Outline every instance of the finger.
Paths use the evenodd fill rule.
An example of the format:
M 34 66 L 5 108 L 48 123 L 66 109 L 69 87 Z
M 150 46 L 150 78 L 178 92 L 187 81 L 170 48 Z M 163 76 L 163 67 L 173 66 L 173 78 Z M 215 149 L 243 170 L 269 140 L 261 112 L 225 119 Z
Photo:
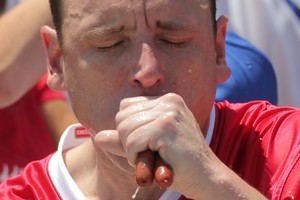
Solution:
M 160 129 L 159 128 L 154 126 L 153 122 L 150 123 L 146 124 L 143 126 L 138 128 L 130 134 L 127 138 L 125 145 L 125 150 L 127 157 L 129 163 L 134 164 L 136 163 L 138 155 L 138 153 L 144 151 L 148 149 L 155 151 L 159 149 L 155 148 L 159 146 L 158 144 L 152 145 L 151 146 L 151 142 L 156 143 L 158 136 L 159 138 L 160 132 L 159 134 Z
M 125 152 L 122 144 L 119 137 L 118 131 L 114 130 L 106 130 L 97 133 L 94 138 L 94 142 L 97 147 L 105 151 L 107 151 L 120 156 L 126 157 L 126 153 Z
M 119 132 L 119 136 L 125 150 L 127 153 L 127 149 L 128 137 L 138 129 L 142 129 L 153 121 L 159 117 L 161 111 L 158 109 L 153 109 L 154 105 L 155 106 L 154 102 L 140 102 L 138 103 L 130 106 L 123 110 L 117 113 L 116 120 L 117 131 Z M 141 149 L 144 150 L 146 149 Z
M 131 105 L 141 102 L 143 102 L 156 99 L 160 97 L 157 96 L 139 96 L 137 97 L 126 98 L 124 99 L 120 102 L 120 110 L 122 110 L 126 108 Z
M 128 118 L 117 125 L 117 129 L 119 133 L 119 137 L 122 142 L 124 146 L 125 151 L 127 152 L 129 146 L 130 148 L 131 144 L 133 144 L 141 143 L 145 142 L 146 137 L 149 137 L 144 134 L 143 133 L 146 128 L 150 126 L 152 122 L 158 118 L 159 115 L 160 114 L 154 111 L 144 111 L 132 115 L 128 117 Z M 148 134 L 152 132 L 147 131 Z M 144 147 L 143 148 L 147 148 L 147 145 Z M 137 149 L 141 150 L 141 148 Z
M 156 101 L 148 100 L 141 100 L 144 98 L 140 98 L 141 101 L 134 101 L 129 104 L 129 102 L 126 106 L 126 107 L 121 105 L 122 109 L 120 108 L 120 110 L 117 114 L 115 119 L 117 125 L 126 120 L 127 120 L 127 118 L 135 114 L 140 113 L 151 110 L 152 109 L 157 105 L 157 103 Z M 120 104 L 124 104 L 123 100 Z

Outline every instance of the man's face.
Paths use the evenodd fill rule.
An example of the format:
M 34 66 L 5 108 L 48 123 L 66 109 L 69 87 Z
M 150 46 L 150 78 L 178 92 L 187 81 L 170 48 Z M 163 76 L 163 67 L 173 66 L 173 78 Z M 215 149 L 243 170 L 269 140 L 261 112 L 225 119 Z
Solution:
M 214 100 L 216 84 L 228 78 L 221 75 L 217 60 L 217 53 L 210 11 L 209 2 L 204 0 L 105 0 L 97 1 L 65 0 L 63 25 L 64 61 L 63 74 L 73 108 L 79 121 L 87 127 L 95 131 L 106 129 L 115 129 L 115 116 L 119 109 L 119 103 L 124 98 L 139 96 L 159 96 L 170 92 L 180 94 L 197 119 L 201 126 L 207 118 Z

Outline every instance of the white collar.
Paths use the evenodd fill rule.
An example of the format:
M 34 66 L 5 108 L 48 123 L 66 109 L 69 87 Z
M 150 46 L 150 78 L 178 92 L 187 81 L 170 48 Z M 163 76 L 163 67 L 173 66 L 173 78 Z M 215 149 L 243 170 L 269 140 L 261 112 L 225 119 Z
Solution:
M 48 172 L 51 180 L 57 191 L 63 200 L 84 200 L 85 198 L 83 194 L 78 187 L 73 179 L 67 169 L 62 156 L 63 152 L 68 149 L 73 148 L 83 143 L 89 139 L 89 137 L 78 137 L 80 130 L 85 130 L 80 124 L 76 124 L 68 127 L 64 132 L 60 139 L 60 140 L 57 152 L 52 156 L 49 162 Z
M 88 131 L 83 128 L 80 124 L 75 124 L 68 127 L 65 131 L 61 137 L 58 148 L 57 152 L 53 155 L 49 162 L 48 172 L 51 180 L 62 199 L 67 200 L 65 199 L 76 200 L 84 200 L 85 198 L 83 194 L 78 187 L 66 168 L 62 155 L 64 151 L 68 149 L 73 148 L 83 143 L 88 140 L 89 140 L 89 136 Z M 210 114 L 210 122 L 208 132 L 206 138 L 207 144 L 210 144 L 212 137 L 214 128 L 215 120 L 215 107 L 213 107 Z M 180 193 L 172 191 L 168 189 L 161 197 L 159 200 L 174 200 L 178 199 L 181 195 Z

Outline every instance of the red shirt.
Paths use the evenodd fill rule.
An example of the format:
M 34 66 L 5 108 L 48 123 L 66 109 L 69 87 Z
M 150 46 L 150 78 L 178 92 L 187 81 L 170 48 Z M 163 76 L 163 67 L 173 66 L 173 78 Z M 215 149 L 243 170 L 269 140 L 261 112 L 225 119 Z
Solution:
M 271 199 L 282 199 L 287 198 L 296 199 L 300 199 L 300 109 L 285 107 L 277 107 L 265 102 L 254 102 L 256 101 L 245 104 L 230 104 L 226 102 L 216 104 L 217 111 L 216 124 L 212 140 L 210 146 L 217 156 L 222 161 L 251 185 L 255 187 L 266 196 Z
M 212 149 L 221 160 L 251 185 L 255 187 L 269 199 L 300 199 L 300 113 L 300 109 L 284 107 L 275 107 L 266 102 L 252 102 L 244 104 L 230 104 L 226 102 L 215 104 L 216 112 L 216 118 L 211 120 L 215 122 L 213 134 L 210 145 Z M 63 169 L 59 175 L 49 175 L 49 171 L 57 170 L 56 161 L 48 168 L 48 162 L 50 157 L 45 159 L 28 165 L 22 174 L 12 179 L 8 180 L 0 185 L 0 199 L 12 199 L 18 197 L 22 199 L 27 198 L 35 199 L 39 198 L 46 199 L 60 199 L 61 194 L 65 191 L 71 192 L 74 185 L 70 186 L 63 181 L 57 180 L 62 177 Z M 70 134 L 68 139 L 61 137 L 66 141 L 71 141 Z M 70 143 L 75 143 L 72 140 L 68 145 L 70 149 Z M 52 157 L 57 157 L 57 153 Z
M 21 171 L 28 162 L 43 158 L 56 150 L 53 140 L 41 110 L 41 105 L 49 101 L 56 99 L 66 99 L 64 94 L 52 91 L 47 87 L 46 82 L 47 75 L 41 78 L 38 84 L 22 97 L 19 101 L 8 107 L 0 110 L 0 182 L 11 176 L 15 175 Z

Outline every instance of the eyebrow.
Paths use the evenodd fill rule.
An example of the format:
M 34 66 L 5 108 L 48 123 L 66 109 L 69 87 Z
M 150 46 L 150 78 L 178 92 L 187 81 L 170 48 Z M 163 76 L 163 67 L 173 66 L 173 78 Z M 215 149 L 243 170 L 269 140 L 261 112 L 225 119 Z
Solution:
M 157 21 L 156 24 L 157 28 L 162 29 L 173 31 L 180 31 L 188 29 L 190 29 L 193 27 L 185 24 L 179 23 L 178 23 L 170 21 L 166 21 L 162 22 L 163 21 Z
M 102 35 L 106 35 L 119 33 L 123 31 L 124 30 L 124 26 L 110 25 L 103 25 L 101 26 L 95 27 L 90 30 L 89 30 L 82 35 L 81 39 L 89 39 L 90 37 Z

